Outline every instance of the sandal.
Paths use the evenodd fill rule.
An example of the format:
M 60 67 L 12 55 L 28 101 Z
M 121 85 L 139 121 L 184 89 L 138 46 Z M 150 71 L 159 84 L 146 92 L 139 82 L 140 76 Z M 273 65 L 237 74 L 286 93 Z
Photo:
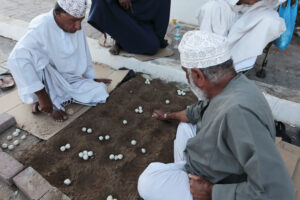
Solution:
M 13 77 L 11 73 L 2 73 L 4 74 L 0 74 L 0 89 L 4 91 L 11 89 L 15 87 L 15 82 Z

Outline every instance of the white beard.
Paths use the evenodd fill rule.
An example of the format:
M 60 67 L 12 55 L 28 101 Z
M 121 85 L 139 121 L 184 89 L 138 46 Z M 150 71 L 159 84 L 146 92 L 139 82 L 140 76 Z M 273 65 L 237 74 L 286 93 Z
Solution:
M 199 100 L 203 100 L 203 101 L 207 100 L 207 97 L 204 91 L 195 85 L 194 81 L 192 77 L 192 72 L 189 68 L 188 72 L 189 74 L 188 73 L 190 81 L 189 85 L 192 91 L 198 99 Z

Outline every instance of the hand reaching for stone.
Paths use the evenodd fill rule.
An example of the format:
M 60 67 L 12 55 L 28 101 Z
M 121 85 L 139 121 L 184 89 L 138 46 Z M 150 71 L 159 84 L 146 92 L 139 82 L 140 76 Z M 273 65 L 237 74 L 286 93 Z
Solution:
M 162 110 L 154 110 L 152 115 L 152 119 L 153 118 L 161 120 L 166 120 L 165 113 L 166 115 L 166 112 Z

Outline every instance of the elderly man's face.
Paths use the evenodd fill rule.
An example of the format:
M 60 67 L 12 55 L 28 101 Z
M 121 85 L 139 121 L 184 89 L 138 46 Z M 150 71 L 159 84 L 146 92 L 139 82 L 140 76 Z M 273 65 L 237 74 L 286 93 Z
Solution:
M 192 91 L 197 97 L 200 100 L 206 100 L 207 98 L 207 96 L 204 90 L 206 80 L 201 77 L 202 78 L 196 78 L 198 77 L 197 72 L 193 72 L 192 69 L 188 69 L 184 67 L 181 68 L 185 71 L 187 80 L 188 80 L 189 85 Z M 203 88 L 201 87 L 202 85 L 203 87 Z M 197 82 L 197 86 L 196 84 Z M 198 80 L 195 80 L 196 79 Z
M 55 17 L 56 21 L 60 28 L 61 28 L 66 32 L 70 33 L 74 33 L 79 30 L 81 30 L 81 23 L 84 18 L 76 18 L 71 15 L 67 13 L 55 13 Z

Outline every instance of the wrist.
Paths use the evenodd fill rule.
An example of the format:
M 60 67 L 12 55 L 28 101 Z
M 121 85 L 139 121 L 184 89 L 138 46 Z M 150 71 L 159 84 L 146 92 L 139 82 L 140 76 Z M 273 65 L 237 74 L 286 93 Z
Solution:
M 168 119 L 169 112 L 165 112 L 167 113 L 164 113 L 163 117 L 165 120 Z

